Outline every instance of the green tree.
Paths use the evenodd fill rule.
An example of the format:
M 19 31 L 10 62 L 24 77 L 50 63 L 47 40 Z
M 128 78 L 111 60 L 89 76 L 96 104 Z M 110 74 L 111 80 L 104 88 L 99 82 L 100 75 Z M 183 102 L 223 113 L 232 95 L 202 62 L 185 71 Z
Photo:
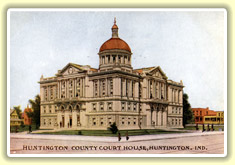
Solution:
M 189 104 L 188 97 L 188 96 L 185 92 L 183 95 L 183 126 L 185 126 L 187 124 L 192 123 L 193 119 L 193 114 L 190 103 Z
M 108 129 L 114 134 L 116 134 L 118 131 L 118 129 L 115 122 L 113 124 L 112 123 Z
M 19 106 L 14 106 L 13 109 L 16 110 L 18 117 L 21 119 L 22 112 L 20 104 Z
M 30 117 L 32 117 L 33 121 L 34 122 L 35 122 L 37 130 L 39 128 L 40 124 L 40 96 L 38 95 L 36 95 L 34 100 L 32 99 L 29 100 L 29 104 L 30 103 L 33 110 L 33 111 L 32 113 L 28 113 L 26 114 Z

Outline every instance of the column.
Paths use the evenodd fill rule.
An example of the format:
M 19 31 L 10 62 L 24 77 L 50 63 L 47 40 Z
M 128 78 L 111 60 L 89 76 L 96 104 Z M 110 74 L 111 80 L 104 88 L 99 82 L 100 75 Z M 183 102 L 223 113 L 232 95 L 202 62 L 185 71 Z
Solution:
M 159 120 L 158 119 L 158 115 L 159 107 L 157 105 L 156 110 L 156 126 L 158 126 L 158 122 Z
M 164 107 L 163 116 L 163 126 L 167 126 L 167 111 L 166 107 Z
M 156 110 L 154 108 L 153 112 L 152 116 L 153 116 L 152 120 L 155 124 L 153 125 L 156 125 L 157 120 L 156 119 Z
M 161 99 L 161 82 L 159 82 L 159 99 Z
M 161 109 L 159 109 L 158 114 L 158 126 L 161 126 Z

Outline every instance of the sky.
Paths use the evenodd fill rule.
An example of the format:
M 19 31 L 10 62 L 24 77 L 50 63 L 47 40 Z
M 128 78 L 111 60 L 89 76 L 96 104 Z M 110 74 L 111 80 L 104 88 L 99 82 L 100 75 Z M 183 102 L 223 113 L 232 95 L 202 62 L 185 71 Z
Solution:
M 55 76 L 55 74 L 70 62 L 82 65 L 90 65 L 91 67 L 98 68 L 99 61 L 98 54 L 100 46 L 107 40 L 111 38 L 111 29 L 115 16 L 119 30 L 119 37 L 128 43 L 132 52 L 132 65 L 134 69 L 145 67 L 160 66 L 169 79 L 178 82 L 183 81 L 184 86 L 184 92 L 188 94 L 190 103 L 193 108 L 204 108 L 208 107 L 213 110 L 223 110 L 226 103 L 224 99 L 225 83 L 224 69 L 226 66 L 224 59 L 226 46 L 224 44 L 226 38 L 224 28 L 225 18 L 224 11 L 152 11 L 148 10 L 144 11 L 103 11 L 99 10 L 93 11 L 26 11 L 10 11 L 10 18 L 9 36 L 10 64 L 10 95 L 10 107 L 21 105 L 22 110 L 26 107 L 29 99 L 33 99 L 40 91 L 38 82 L 41 76 L 48 77 Z

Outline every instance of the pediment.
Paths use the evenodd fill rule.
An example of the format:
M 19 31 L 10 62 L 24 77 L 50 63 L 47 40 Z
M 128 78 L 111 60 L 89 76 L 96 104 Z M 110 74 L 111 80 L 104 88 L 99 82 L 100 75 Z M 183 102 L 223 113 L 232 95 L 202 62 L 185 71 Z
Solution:
M 83 66 L 76 64 L 70 63 L 68 64 L 60 71 L 59 72 L 60 75 L 69 75 L 85 71 L 82 67 Z
M 148 72 L 148 74 L 154 77 L 156 77 L 162 79 L 167 79 L 167 76 L 166 75 L 159 66 L 157 67 L 156 67 L 152 69 Z

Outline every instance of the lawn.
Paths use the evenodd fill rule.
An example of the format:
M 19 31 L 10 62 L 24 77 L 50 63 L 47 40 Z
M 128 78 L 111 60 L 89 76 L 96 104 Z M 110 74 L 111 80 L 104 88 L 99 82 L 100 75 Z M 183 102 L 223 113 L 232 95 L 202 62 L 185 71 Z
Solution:
M 93 136 L 117 136 L 117 134 L 112 134 L 111 131 L 107 130 L 74 130 L 70 130 L 66 131 L 50 132 L 42 132 L 37 134 L 45 134 L 62 135 L 76 135 Z M 128 134 L 129 136 L 138 135 L 145 135 L 158 134 L 162 134 L 179 133 L 185 133 L 187 132 L 183 130 L 181 131 L 167 131 L 158 129 L 152 130 L 148 130 L 148 129 L 146 130 L 128 130 Z M 127 131 L 123 130 L 120 131 L 121 135 L 121 136 L 125 136 Z
M 29 131 L 29 126 L 27 125 L 22 125 L 18 127 L 17 132 L 20 132 Z M 33 131 L 38 129 L 36 129 L 36 124 L 33 123 L 31 126 L 31 130 Z M 11 130 L 11 132 L 15 132 L 16 128 L 14 127 L 12 127 Z
M 224 130 L 224 125 L 214 125 L 214 130 L 216 131 L 218 131 L 221 130 L 219 129 Z M 186 126 L 185 128 L 181 128 L 180 130 L 196 130 L 195 126 Z M 202 125 L 198 125 L 199 130 L 202 130 Z M 207 125 L 206 125 L 204 127 L 207 131 Z M 211 129 L 211 124 L 210 127 Z

